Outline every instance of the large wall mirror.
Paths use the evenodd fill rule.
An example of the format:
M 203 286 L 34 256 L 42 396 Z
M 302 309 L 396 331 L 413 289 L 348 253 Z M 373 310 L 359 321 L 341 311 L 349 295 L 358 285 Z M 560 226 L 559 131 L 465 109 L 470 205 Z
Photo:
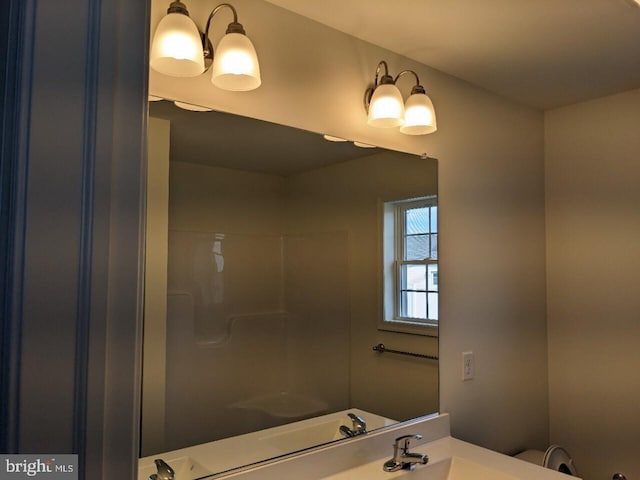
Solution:
M 220 112 L 195 112 L 176 107 L 171 101 L 149 103 L 149 196 L 141 457 L 166 458 L 187 448 L 209 449 L 216 458 L 195 475 L 212 474 L 334 441 L 344 441 L 363 432 L 362 419 L 368 431 L 438 411 L 437 268 L 437 160 L 376 148 L 362 148 L 349 141 L 329 141 L 323 135 Z M 390 236 L 386 223 L 395 204 L 409 223 L 399 241 L 413 252 L 406 265 L 385 265 L 385 238 Z M 395 298 L 412 319 L 408 330 L 382 324 L 386 297 Z M 400 279 L 398 295 L 385 295 L 385 272 Z M 377 345 L 421 356 L 374 352 Z

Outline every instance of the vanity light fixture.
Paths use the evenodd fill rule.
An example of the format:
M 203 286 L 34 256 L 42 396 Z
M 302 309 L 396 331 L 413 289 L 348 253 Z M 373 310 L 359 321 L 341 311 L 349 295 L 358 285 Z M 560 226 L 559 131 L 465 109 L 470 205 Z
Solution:
M 386 61 L 380 61 L 375 72 L 374 86 L 369 88 L 365 92 L 365 107 L 368 112 L 368 124 L 372 126 L 383 128 L 391 128 L 401 126 L 404 122 L 404 107 L 402 95 L 396 86 L 393 77 L 389 75 Z M 384 67 L 384 73 L 378 81 L 381 71 L 381 67 Z
M 400 132 L 409 135 L 420 135 L 427 134 L 437 131 L 437 126 L 435 112 L 432 102 L 421 83 L 418 76 L 413 70 L 405 70 L 399 73 L 394 79 L 388 72 L 388 67 L 386 61 L 380 61 L 376 69 L 374 85 L 365 91 L 364 102 L 368 115 L 368 124 L 375 127 L 386 128 L 400 127 Z M 403 104 L 403 98 L 396 84 L 401 76 L 411 74 L 415 77 L 416 83 L 413 87 L 407 101 Z M 380 76 L 382 68 L 384 68 L 384 74 Z
M 160 21 L 153 38 L 150 55 L 150 66 L 155 70 L 166 75 L 180 77 L 192 77 L 200 75 L 211 67 L 211 83 L 222 89 L 232 91 L 248 91 L 258 88 L 261 83 L 260 70 L 256 52 L 243 27 L 238 21 L 236 9 L 228 3 L 222 3 L 213 9 L 208 18 L 204 34 L 200 32 L 188 13 L 186 6 L 179 0 L 171 3 L 164 18 Z M 233 14 L 233 20 L 228 26 L 225 34 L 218 44 L 215 55 L 209 39 L 209 31 L 213 17 L 224 8 L 230 8 Z

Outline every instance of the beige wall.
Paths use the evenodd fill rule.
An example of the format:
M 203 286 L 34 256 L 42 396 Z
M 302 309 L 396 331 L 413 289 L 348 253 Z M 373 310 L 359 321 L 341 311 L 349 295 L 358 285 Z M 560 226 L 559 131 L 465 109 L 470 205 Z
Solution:
M 217 109 L 357 140 L 407 152 L 426 153 L 439 159 L 441 254 L 440 270 L 442 334 L 440 340 L 440 410 L 452 413 L 452 434 L 504 452 L 527 447 L 544 447 L 548 441 L 547 366 L 545 311 L 543 152 L 543 114 L 508 101 L 469 84 L 398 55 L 257 0 L 234 1 L 241 21 L 255 44 L 261 59 L 263 86 L 249 93 L 222 92 L 211 85 L 207 76 L 178 81 L 150 72 L 151 94 L 209 105 Z M 363 90 L 372 82 L 376 64 L 385 58 L 393 73 L 409 68 L 415 70 L 430 93 L 438 115 L 439 131 L 429 136 L 414 137 L 366 126 L 362 102 Z M 476 353 L 476 379 L 461 383 L 461 351 L 472 350 Z M 201 24 L 216 2 L 210 0 L 189 4 L 191 14 Z M 165 2 L 153 1 L 152 6 L 152 31 L 166 8 Z M 394 389 L 395 378 L 380 379 Z
M 142 418 L 141 433 L 141 457 L 153 452 L 161 451 L 164 445 L 165 427 L 164 419 L 165 415 L 166 343 L 168 226 L 170 127 L 169 121 L 156 118 L 149 118 L 148 125 L 147 202 L 146 221 L 144 318 L 144 336 L 143 361 L 145 368 L 142 387 L 142 409 L 145 414 Z
M 640 186 L 640 89 L 629 92 L 546 112 L 545 129 L 547 245 L 547 284 L 549 343 L 550 440 L 565 446 L 575 459 L 580 474 L 587 480 L 608 479 L 618 470 L 630 478 L 640 478 L 640 349 L 637 344 L 640 334 Z

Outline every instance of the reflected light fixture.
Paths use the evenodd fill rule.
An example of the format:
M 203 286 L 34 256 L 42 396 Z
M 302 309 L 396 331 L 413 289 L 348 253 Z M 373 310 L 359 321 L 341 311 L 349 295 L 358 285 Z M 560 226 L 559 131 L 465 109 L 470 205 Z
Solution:
M 373 145 L 357 141 L 354 141 L 353 143 L 356 147 L 365 148 L 378 148 L 374 145 Z
M 380 61 L 376 69 L 374 85 L 365 91 L 364 104 L 368 114 L 368 124 L 375 127 L 386 128 L 400 127 L 400 132 L 409 135 L 422 135 L 431 133 L 437 130 L 436 116 L 433 104 L 420 82 L 418 75 L 413 70 L 405 70 L 399 73 L 394 79 L 388 72 L 388 67 L 386 61 Z M 416 81 L 405 104 L 401 94 L 396 84 L 401 76 L 412 73 Z M 384 74 L 380 77 L 381 69 L 384 68 Z
M 206 112 L 213 111 L 213 109 L 205 106 L 197 105 L 185 102 L 177 101 L 173 102 L 175 106 L 185 110 L 196 112 Z
M 333 142 L 347 142 L 347 139 L 346 139 L 339 137 L 326 134 L 323 135 L 323 136 L 325 140 Z
M 188 13 L 186 6 L 179 0 L 171 3 L 164 18 L 159 23 L 153 38 L 150 55 L 150 67 L 163 74 L 178 77 L 192 77 L 200 75 L 211 67 L 211 83 L 222 89 L 232 91 L 248 91 L 258 88 L 261 84 L 260 69 L 256 52 L 242 25 L 238 22 L 236 9 L 228 3 L 221 3 L 212 10 L 207 20 L 204 34 L 200 32 Z M 213 17 L 225 7 L 233 12 L 233 20 L 228 26 L 225 34 L 218 44 L 215 55 L 209 39 L 209 32 Z

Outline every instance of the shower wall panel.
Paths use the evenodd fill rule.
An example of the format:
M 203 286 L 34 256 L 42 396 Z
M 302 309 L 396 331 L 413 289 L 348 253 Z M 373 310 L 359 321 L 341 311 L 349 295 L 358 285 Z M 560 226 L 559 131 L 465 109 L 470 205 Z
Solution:
M 287 178 L 172 161 L 170 190 L 168 271 L 165 451 L 262 429 L 350 407 L 349 394 L 349 319 L 347 239 L 345 232 L 317 232 L 283 235 Z

